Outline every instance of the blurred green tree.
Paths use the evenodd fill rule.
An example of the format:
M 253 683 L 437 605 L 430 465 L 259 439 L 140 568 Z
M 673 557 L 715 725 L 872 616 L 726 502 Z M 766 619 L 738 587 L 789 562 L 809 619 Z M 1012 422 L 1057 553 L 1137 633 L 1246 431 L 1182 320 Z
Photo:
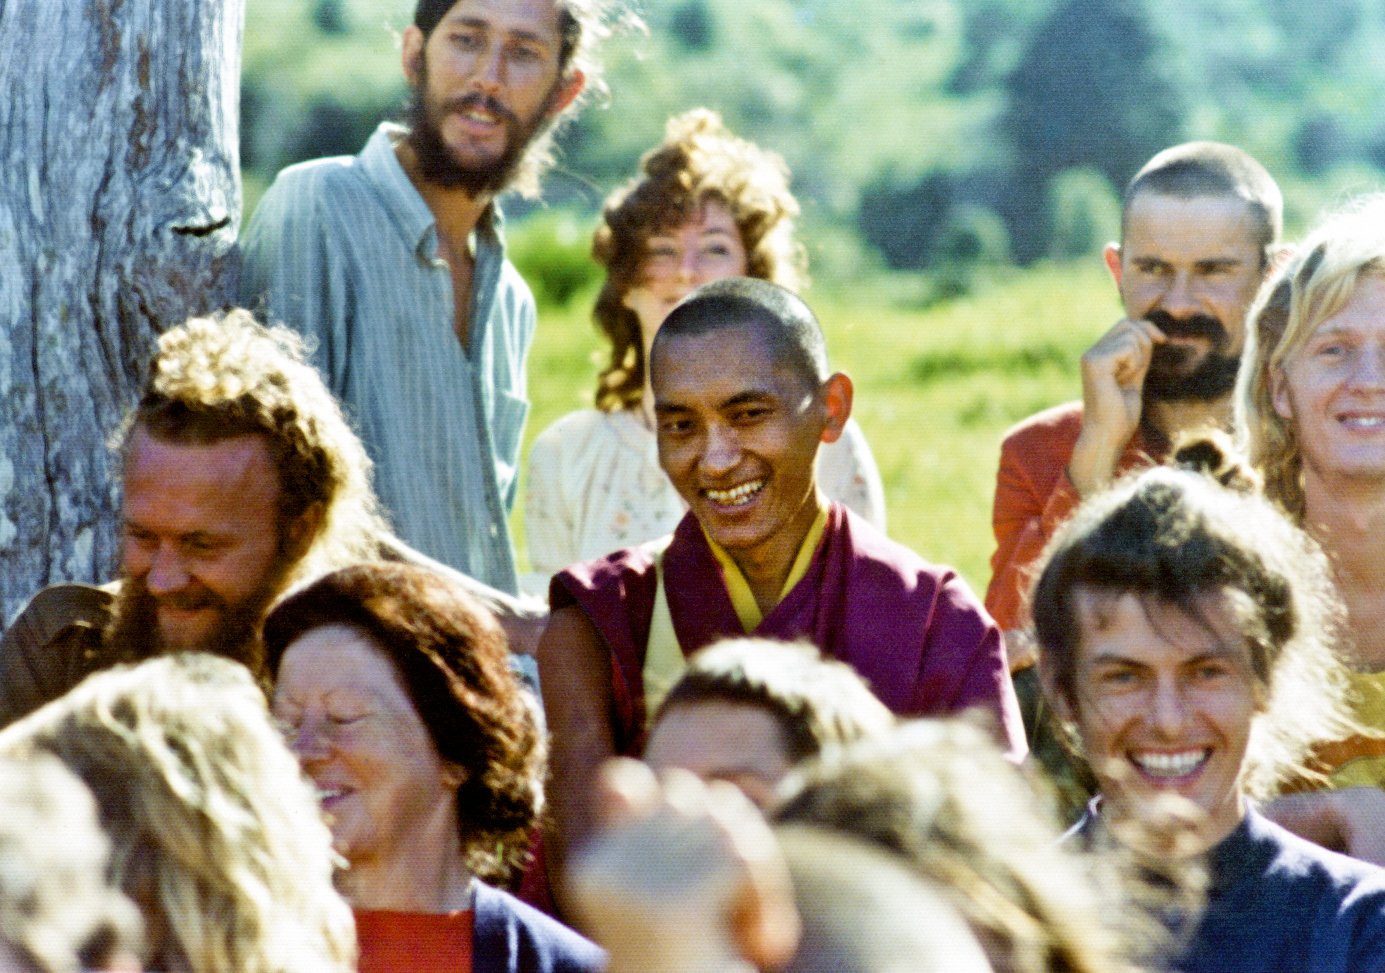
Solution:
M 344 6 L 343 0 L 314 0 L 312 18 L 315 25 L 322 33 L 332 35 L 348 34 L 350 29 Z
M 1085 165 L 1103 174 L 1114 187 L 1122 186 L 1153 153 L 1181 139 L 1188 100 L 1167 67 L 1166 42 L 1139 0 L 1065 0 L 1035 29 L 1016 68 L 1004 83 L 1008 104 L 999 124 L 1013 151 L 1012 196 L 1009 218 L 1016 258 L 1026 263 L 1046 254 L 1052 230 L 1049 183 L 1060 171 Z

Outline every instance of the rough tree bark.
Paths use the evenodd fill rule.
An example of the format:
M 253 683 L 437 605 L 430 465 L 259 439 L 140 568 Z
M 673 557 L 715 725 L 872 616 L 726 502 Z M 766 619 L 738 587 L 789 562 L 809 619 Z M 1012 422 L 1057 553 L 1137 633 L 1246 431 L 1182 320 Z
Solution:
M 0 0 L 0 243 L 0 605 L 7 620 L 34 591 L 55 580 L 107 580 L 116 566 L 118 483 L 105 442 L 135 398 L 155 335 L 189 315 L 220 307 L 235 293 L 235 241 L 240 208 L 237 143 L 242 0 Z

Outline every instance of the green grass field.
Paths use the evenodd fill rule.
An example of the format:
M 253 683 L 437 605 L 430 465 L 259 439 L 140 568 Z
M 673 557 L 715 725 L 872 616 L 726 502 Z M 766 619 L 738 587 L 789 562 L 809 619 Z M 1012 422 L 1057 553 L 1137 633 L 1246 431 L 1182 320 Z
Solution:
M 970 296 L 919 311 L 900 295 L 918 289 L 905 280 L 888 278 L 858 285 L 818 284 L 806 295 L 824 323 L 833 365 L 851 374 L 856 386 L 855 416 L 868 437 L 880 467 L 887 497 L 889 534 L 932 560 L 956 566 L 979 593 L 989 581 L 990 511 L 1000 439 L 1007 427 L 1028 414 L 1079 395 L 1078 357 L 1120 315 L 1115 290 L 1096 256 L 1084 263 L 1006 272 Z M 529 370 L 532 410 L 525 439 L 529 440 L 563 413 L 589 404 L 597 369 L 594 356 L 600 346 L 589 320 L 590 291 L 583 291 L 563 308 L 543 308 Z M 513 516 L 517 543 L 523 551 L 522 500 Z M 534 280 L 521 245 L 513 248 L 525 278 Z

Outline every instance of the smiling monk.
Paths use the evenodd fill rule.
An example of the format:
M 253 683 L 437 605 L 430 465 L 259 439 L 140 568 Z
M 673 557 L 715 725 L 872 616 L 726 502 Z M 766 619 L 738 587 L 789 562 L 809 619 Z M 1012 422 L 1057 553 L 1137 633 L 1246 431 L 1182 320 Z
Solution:
M 589 832 L 593 772 L 608 756 L 640 753 L 648 714 L 680 673 L 687 655 L 720 638 L 746 635 L 806 640 L 857 669 L 881 700 L 899 715 L 945 714 L 977 706 L 989 712 L 1012 757 L 1022 758 L 1026 747 L 998 630 L 964 581 L 952 570 L 931 565 L 819 493 L 814 464 L 819 447 L 838 438 L 851 413 L 853 386 L 845 373 L 829 373 L 822 330 L 810 309 L 789 291 L 759 279 L 731 278 L 697 289 L 671 312 L 655 338 L 650 359 L 660 463 L 690 509 L 671 537 L 567 569 L 554 578 L 550 592 L 553 614 L 539 646 L 539 668 L 552 740 L 553 801 L 557 826 L 549 850 L 560 852 Z

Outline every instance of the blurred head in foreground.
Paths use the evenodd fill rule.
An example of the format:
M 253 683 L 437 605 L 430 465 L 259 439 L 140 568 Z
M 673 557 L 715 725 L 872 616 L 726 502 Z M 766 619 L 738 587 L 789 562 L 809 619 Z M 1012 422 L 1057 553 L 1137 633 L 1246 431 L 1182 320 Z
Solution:
M 269 717 L 263 696 L 244 666 L 207 654 L 181 654 L 103 671 L 0 734 L 0 752 L 10 755 L 50 754 L 62 762 L 92 790 L 112 847 L 111 874 L 144 914 L 149 969 L 179 973 L 345 973 L 354 968 L 355 942 L 349 909 L 333 888 L 330 836 L 319 815 L 314 796 Z
M 808 643 L 787 644 L 764 639 L 744 638 L 720 642 L 694 653 L 686 670 L 658 707 L 645 751 L 645 760 L 656 772 L 679 766 L 706 780 L 719 779 L 734 783 L 761 808 L 771 803 L 775 787 L 793 765 L 828 748 L 887 732 L 895 720 L 850 666 L 827 658 Z
M 136 957 L 140 947 L 140 921 L 136 908 L 107 877 L 111 844 L 99 826 L 93 797 L 78 779 L 51 757 L 37 756 L 24 760 L 0 759 L 0 971 L 7 973 L 76 973 L 88 969 L 139 969 Z
M 960 720 L 918 720 L 905 723 L 888 736 L 855 744 L 806 763 L 785 782 L 783 800 L 773 813 L 778 825 L 812 825 L 851 835 L 894 853 L 937 887 L 968 922 L 996 970 L 1029 973 L 1127 970 L 1121 939 L 1103 919 L 1103 903 L 1086 870 L 1069 851 L 1057 845 L 1057 829 L 1018 770 L 1001 755 L 988 731 Z
M 630 760 L 613 760 L 604 768 L 598 784 L 607 818 L 604 828 L 581 850 L 568 873 L 568 904 L 610 955 L 609 973 L 660 973 L 690 970 L 730 973 L 749 969 L 817 973 L 982 973 L 991 969 L 974 937 L 951 904 L 913 869 L 874 847 L 839 833 L 795 824 L 774 830 L 739 790 L 723 781 L 706 782 L 675 768 L 657 779 L 647 767 Z

